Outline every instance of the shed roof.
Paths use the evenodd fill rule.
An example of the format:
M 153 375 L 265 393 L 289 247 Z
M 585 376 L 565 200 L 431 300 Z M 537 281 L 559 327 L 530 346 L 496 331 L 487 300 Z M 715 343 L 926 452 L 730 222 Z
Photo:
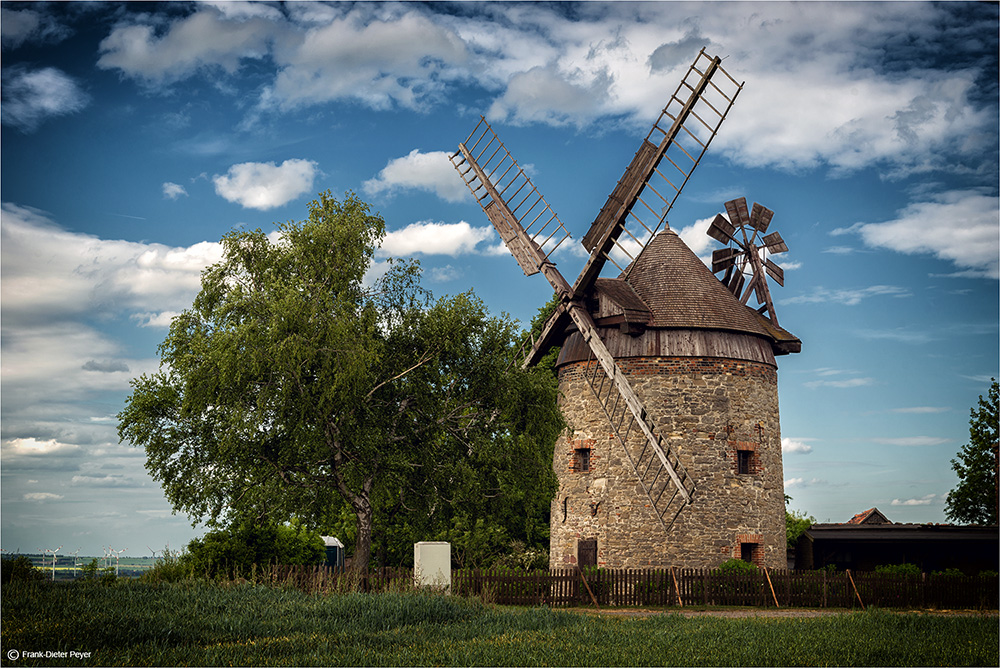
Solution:
M 878 509 L 874 507 L 870 509 L 854 515 L 851 520 L 848 521 L 847 524 L 891 524 L 892 522 L 882 513 Z

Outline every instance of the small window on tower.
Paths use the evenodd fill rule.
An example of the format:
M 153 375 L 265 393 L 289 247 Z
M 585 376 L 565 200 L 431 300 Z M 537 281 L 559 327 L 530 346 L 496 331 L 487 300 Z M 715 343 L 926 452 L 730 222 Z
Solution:
M 586 472 L 590 470 L 590 455 L 591 451 L 590 448 L 577 448 L 574 453 L 574 470 L 580 472 Z
M 740 559 L 747 562 L 753 563 L 757 562 L 759 544 L 755 543 L 740 543 Z
M 743 475 L 752 474 L 752 460 L 753 452 L 749 450 L 737 450 L 737 470 L 738 474 Z

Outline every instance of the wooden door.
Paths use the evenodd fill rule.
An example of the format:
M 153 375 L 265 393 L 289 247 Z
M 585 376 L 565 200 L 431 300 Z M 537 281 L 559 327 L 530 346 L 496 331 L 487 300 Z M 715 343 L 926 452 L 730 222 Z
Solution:
M 586 539 L 578 541 L 578 562 L 581 567 L 588 566 L 597 566 L 597 539 Z

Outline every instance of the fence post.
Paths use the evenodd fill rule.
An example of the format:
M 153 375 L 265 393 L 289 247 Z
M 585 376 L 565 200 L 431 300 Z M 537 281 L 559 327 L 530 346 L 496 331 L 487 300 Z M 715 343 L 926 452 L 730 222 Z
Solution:
M 865 606 L 861 598 L 857 588 L 851 575 L 850 569 L 846 569 L 846 573 L 848 578 L 861 605 L 863 611 L 865 610 Z
M 922 572 L 921 601 L 921 607 L 926 609 L 927 605 L 926 603 L 927 599 L 928 575 L 926 572 Z
M 679 584 L 675 574 L 675 568 L 671 566 L 671 575 L 676 590 L 677 598 L 678 603 L 679 607 L 683 607 L 683 600 L 679 586 Z
M 599 610 L 600 609 L 596 598 L 591 590 L 587 581 L 584 575 L 581 567 L 577 564 L 577 569 L 579 573 L 581 579 L 584 584 L 587 591 L 596 608 Z M 598 574 L 598 580 L 599 578 L 599 572 Z
M 776 594 L 773 585 L 769 576 L 767 568 L 765 566 L 764 572 L 774 600 L 776 608 L 780 608 Z

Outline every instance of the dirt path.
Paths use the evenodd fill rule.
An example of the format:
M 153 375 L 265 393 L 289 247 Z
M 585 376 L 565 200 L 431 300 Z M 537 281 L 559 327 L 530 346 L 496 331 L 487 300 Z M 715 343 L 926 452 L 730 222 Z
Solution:
M 755 617 L 768 618 L 808 618 L 823 617 L 858 612 L 861 610 L 839 609 L 792 608 L 777 609 L 773 608 L 719 608 L 707 609 L 675 608 L 647 609 L 629 608 L 625 609 L 611 608 L 603 608 L 599 611 L 592 608 L 573 608 L 568 611 L 602 616 L 635 617 L 646 617 L 669 614 L 679 614 L 688 618 L 695 617 L 747 618 Z M 954 610 L 891 610 L 903 614 L 982 616 L 998 617 L 997 611 Z

